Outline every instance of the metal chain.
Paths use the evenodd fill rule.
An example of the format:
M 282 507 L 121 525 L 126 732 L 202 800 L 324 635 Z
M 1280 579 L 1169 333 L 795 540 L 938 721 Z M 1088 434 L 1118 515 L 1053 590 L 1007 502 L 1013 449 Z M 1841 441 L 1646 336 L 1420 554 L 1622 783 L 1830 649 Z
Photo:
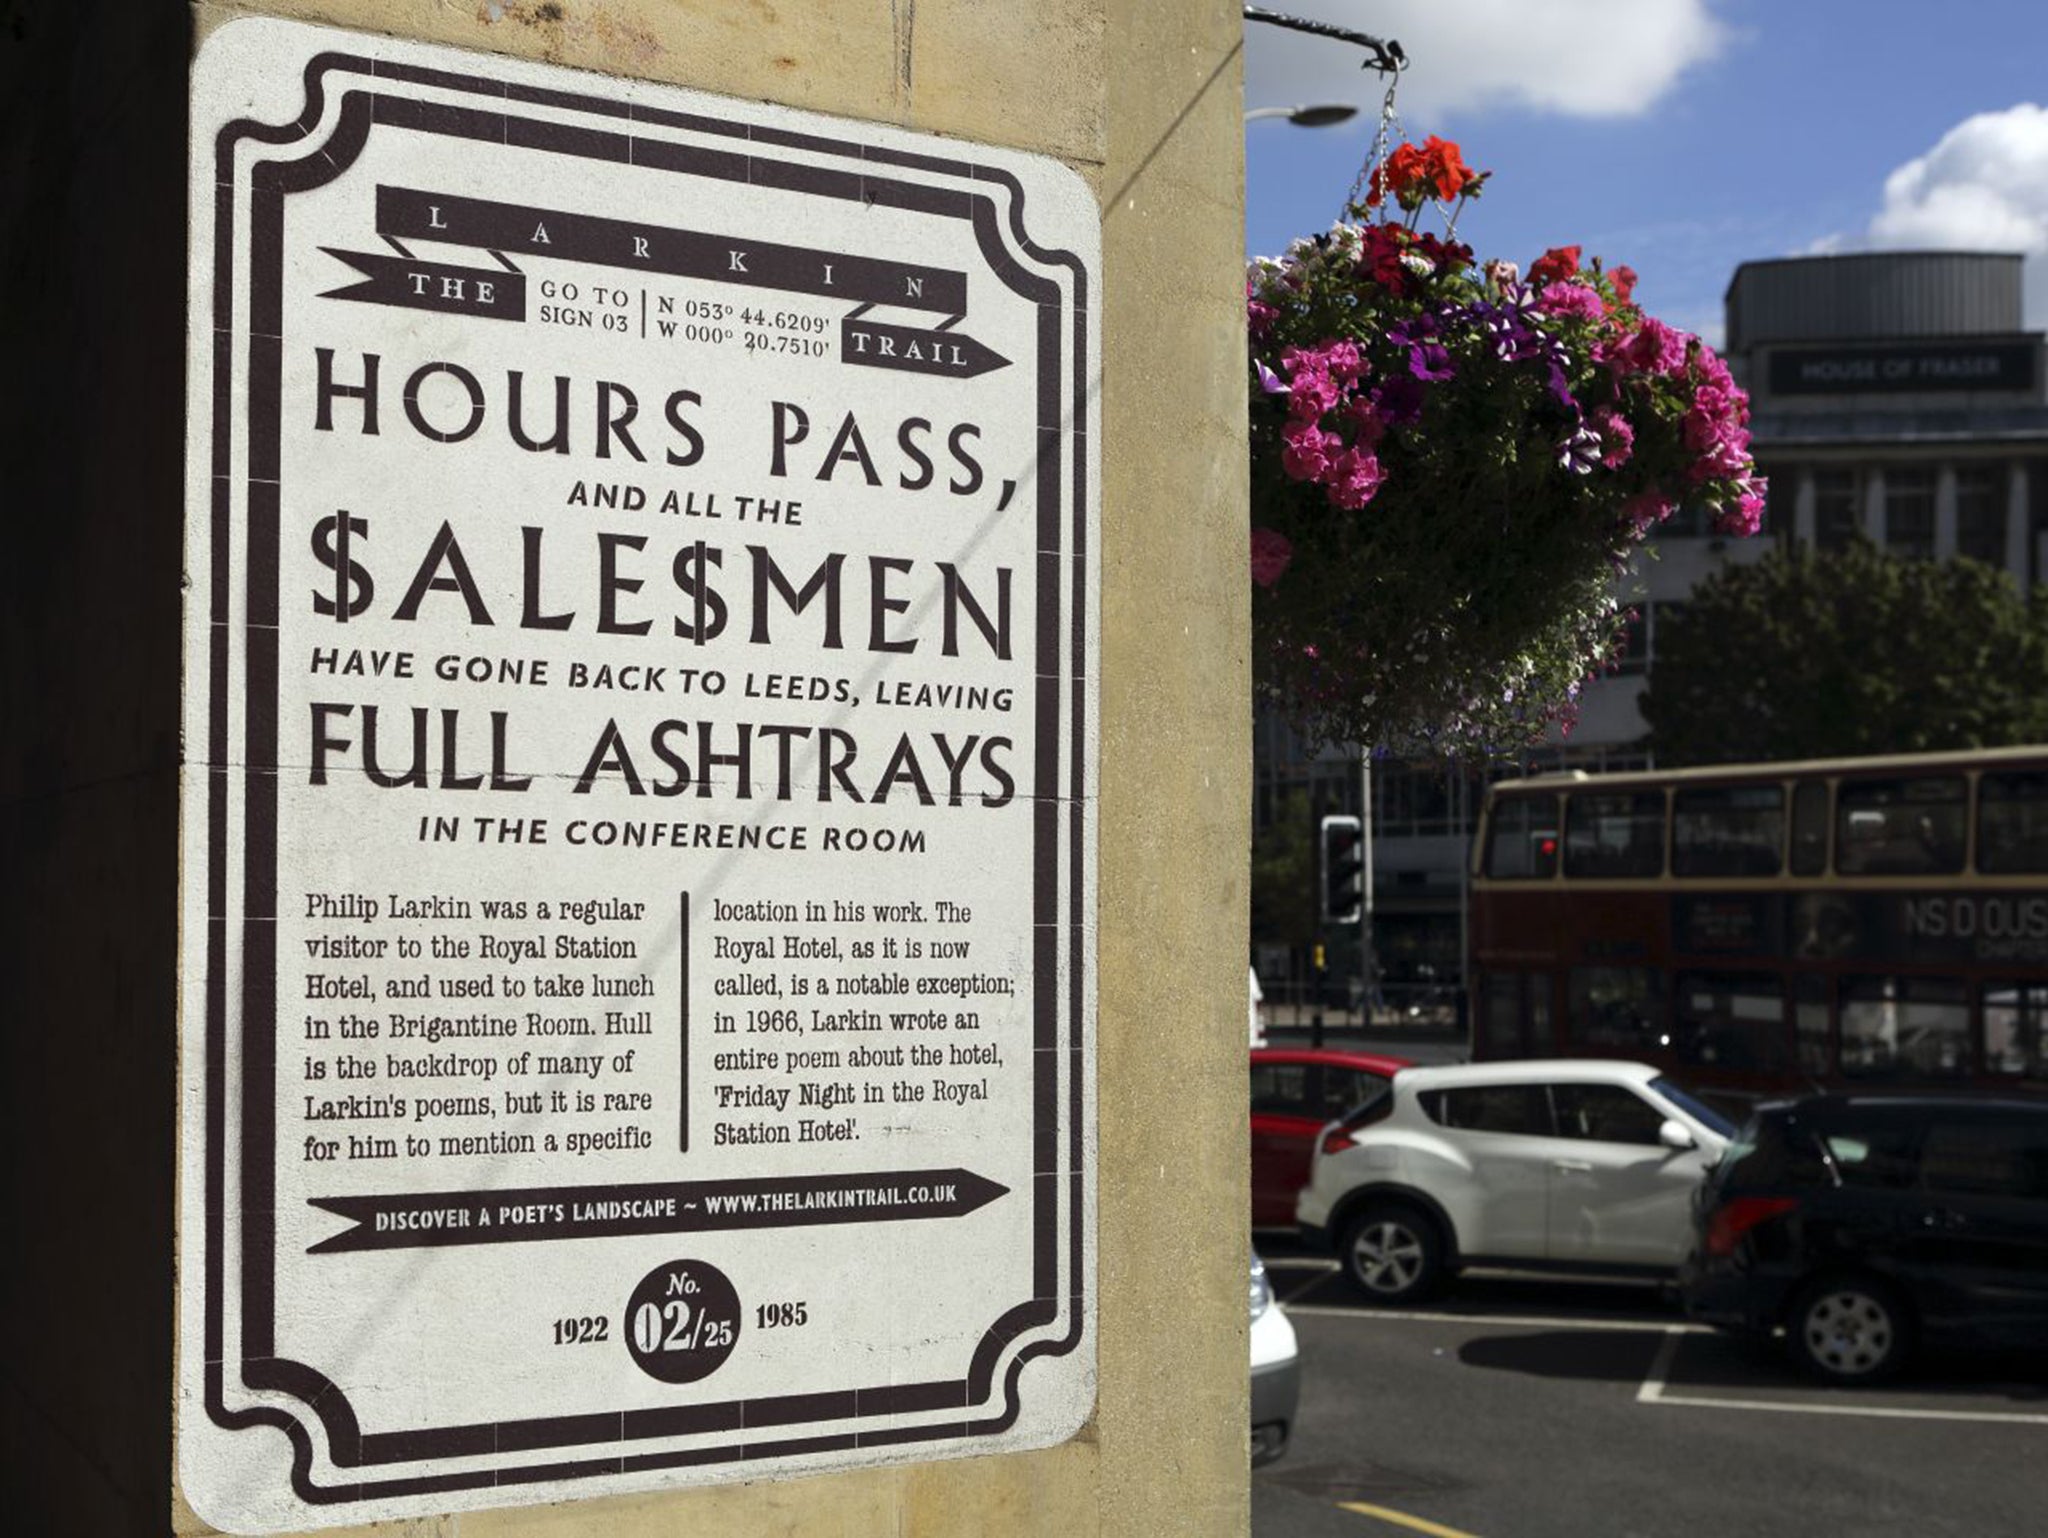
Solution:
M 1401 131 L 1396 106 L 1396 98 L 1400 77 L 1399 73 L 1389 71 L 1382 107 L 1373 141 L 1338 216 L 1340 221 L 1352 216 L 1352 210 L 1360 205 L 1374 167 L 1384 164 L 1394 138 Z

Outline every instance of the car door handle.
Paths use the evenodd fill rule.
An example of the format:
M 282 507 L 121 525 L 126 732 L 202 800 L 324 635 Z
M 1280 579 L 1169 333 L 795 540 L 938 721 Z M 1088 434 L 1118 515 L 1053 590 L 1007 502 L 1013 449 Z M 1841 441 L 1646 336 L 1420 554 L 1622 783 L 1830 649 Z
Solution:
M 1552 1167 L 1558 1173 L 1591 1173 L 1594 1167 L 1590 1162 L 1574 1160 L 1555 1160 Z

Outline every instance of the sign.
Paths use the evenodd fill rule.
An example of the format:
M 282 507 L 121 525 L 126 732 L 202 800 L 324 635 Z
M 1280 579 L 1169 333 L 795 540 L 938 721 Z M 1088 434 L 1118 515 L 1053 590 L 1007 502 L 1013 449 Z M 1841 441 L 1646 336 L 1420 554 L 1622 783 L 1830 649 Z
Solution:
M 1713 893 L 1680 895 L 1671 899 L 1673 947 L 1677 953 L 1691 955 L 1750 955 L 1770 953 L 1783 931 L 1782 899 L 1775 894 L 1758 896 Z
M 1974 341 L 1961 340 L 1815 348 L 1773 348 L 1768 367 L 1769 390 L 1772 395 L 1819 393 L 1910 393 L 1967 390 L 2013 392 L 2036 392 L 2039 339 Z
M 2030 968 L 2048 964 L 2048 894 L 2038 890 L 2003 889 L 1975 891 L 1819 891 L 1798 894 L 1791 903 L 1787 953 L 1798 960 L 1848 960 L 1918 964 L 2016 965 Z
M 1837 962 L 2040 966 L 2048 961 L 2048 893 L 2025 889 L 1919 891 L 1911 889 L 1819 888 L 1758 895 L 1720 893 L 1683 895 L 1670 899 L 1673 952 L 1686 957 L 1737 956 L 1783 958 L 1798 962 Z
M 1073 1434 L 1093 1410 L 1097 208 L 1083 182 L 1055 161 L 748 103 L 266 19 L 215 31 L 195 65 L 185 707 L 179 1471 L 186 1497 L 216 1526 L 254 1532 L 1044 1446 Z

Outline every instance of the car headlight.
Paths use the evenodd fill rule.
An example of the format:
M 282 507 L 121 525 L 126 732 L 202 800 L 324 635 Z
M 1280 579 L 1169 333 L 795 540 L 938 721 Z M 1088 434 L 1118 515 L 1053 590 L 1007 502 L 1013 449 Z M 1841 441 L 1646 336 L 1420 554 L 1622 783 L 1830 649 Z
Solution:
M 1251 1261 L 1249 1293 L 1250 1320 L 1257 1321 L 1274 1304 L 1274 1294 L 1261 1259 L 1254 1255 Z

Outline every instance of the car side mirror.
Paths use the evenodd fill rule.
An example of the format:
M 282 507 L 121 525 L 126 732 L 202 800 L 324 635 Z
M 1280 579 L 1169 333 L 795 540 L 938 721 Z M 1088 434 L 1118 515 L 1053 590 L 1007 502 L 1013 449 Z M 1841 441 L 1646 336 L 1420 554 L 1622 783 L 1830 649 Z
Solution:
M 1665 1147 L 1679 1151 L 1694 1149 L 1698 1146 L 1698 1140 L 1692 1131 L 1677 1119 L 1666 1119 L 1659 1128 L 1659 1141 Z

